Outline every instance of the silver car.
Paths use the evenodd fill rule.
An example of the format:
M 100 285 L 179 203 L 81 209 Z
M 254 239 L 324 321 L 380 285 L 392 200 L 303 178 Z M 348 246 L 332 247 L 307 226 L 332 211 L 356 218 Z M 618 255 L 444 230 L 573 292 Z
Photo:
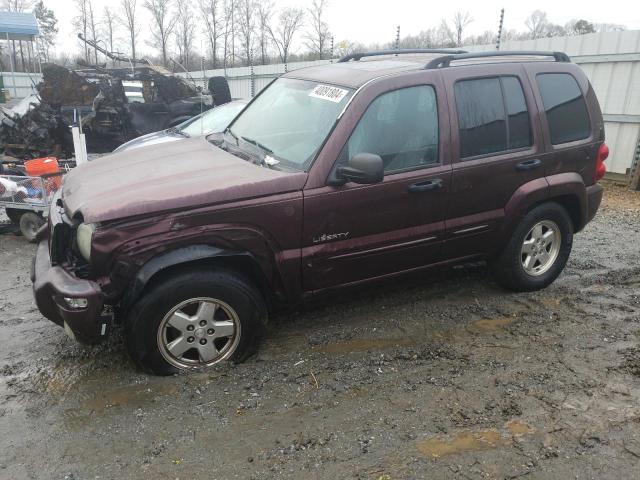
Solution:
M 234 101 L 215 107 L 176 126 L 160 131 L 138 137 L 123 144 L 114 150 L 114 152 L 120 152 L 146 146 L 175 141 L 187 137 L 194 137 L 207 135 L 213 133 L 223 132 L 235 117 L 241 112 L 248 102 L 248 100 L 234 100 Z

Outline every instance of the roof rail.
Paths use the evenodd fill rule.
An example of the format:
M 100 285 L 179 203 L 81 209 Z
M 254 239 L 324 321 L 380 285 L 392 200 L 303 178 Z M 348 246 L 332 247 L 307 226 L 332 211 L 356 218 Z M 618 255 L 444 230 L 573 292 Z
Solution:
M 479 58 L 504 57 L 507 56 L 538 56 L 553 57 L 556 62 L 572 62 L 566 53 L 562 52 L 536 51 L 486 51 L 484 52 L 474 52 L 448 55 L 436 58 L 426 64 L 425 69 L 433 69 L 449 67 L 452 61 Z
M 358 61 L 362 58 L 367 57 L 389 55 L 434 53 L 439 54 L 465 54 L 468 52 L 464 50 L 448 49 L 400 49 L 398 50 L 384 50 L 349 54 L 339 59 L 337 63 L 344 63 L 353 60 Z

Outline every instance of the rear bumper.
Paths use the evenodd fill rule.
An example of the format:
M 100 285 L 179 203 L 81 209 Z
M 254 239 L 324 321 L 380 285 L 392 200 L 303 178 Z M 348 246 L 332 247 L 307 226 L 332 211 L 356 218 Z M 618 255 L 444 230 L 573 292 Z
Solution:
M 586 210 L 585 225 L 591 221 L 594 218 L 601 203 L 602 198 L 604 189 L 601 185 L 597 183 L 586 188 Z
M 102 315 L 104 303 L 104 297 L 98 284 L 94 282 L 74 277 L 58 266 L 52 266 L 48 246 L 48 242 L 46 238 L 39 243 L 36 255 L 33 262 L 31 276 L 35 301 L 38 308 L 43 315 L 54 323 L 64 327 L 66 332 L 73 338 L 82 342 L 90 343 L 104 338 L 111 323 L 111 315 Z M 87 303 L 86 307 L 79 309 L 70 308 L 64 298 L 81 299 L 86 299 Z

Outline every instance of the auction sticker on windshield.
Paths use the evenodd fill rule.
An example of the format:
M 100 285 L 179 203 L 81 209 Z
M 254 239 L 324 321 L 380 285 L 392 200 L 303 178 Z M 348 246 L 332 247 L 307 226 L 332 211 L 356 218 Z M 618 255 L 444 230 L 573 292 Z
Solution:
M 310 97 L 318 98 L 338 103 L 347 95 L 348 91 L 340 88 L 331 86 L 323 85 L 317 85 L 309 94 Z

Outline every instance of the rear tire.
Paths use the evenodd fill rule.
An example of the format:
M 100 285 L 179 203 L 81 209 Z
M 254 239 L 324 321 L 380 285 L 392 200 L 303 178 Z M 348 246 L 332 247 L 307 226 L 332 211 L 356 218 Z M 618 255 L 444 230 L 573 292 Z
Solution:
M 7 217 L 9 218 L 12 223 L 19 226 L 20 224 L 20 220 L 24 212 L 24 210 L 19 209 L 5 208 L 5 212 Z
M 571 252 L 573 237 L 573 224 L 566 210 L 557 203 L 550 202 L 538 206 L 531 210 L 519 223 L 506 247 L 497 258 L 490 263 L 490 268 L 494 277 L 499 284 L 507 289 L 520 292 L 527 291 L 533 291 L 545 288 L 557 278 L 564 268 Z
M 182 370 L 193 370 L 205 368 L 226 360 L 241 362 L 256 352 L 265 330 L 267 311 L 262 295 L 250 282 L 234 272 L 225 270 L 205 271 L 182 271 L 166 277 L 153 285 L 137 302 L 130 311 L 125 323 L 127 349 L 135 362 L 143 369 L 157 375 L 170 375 Z
M 34 243 L 36 240 L 36 235 L 38 231 L 45 223 L 44 218 L 40 215 L 31 211 L 27 211 L 20 216 L 19 223 L 20 230 L 22 234 L 30 243 Z

